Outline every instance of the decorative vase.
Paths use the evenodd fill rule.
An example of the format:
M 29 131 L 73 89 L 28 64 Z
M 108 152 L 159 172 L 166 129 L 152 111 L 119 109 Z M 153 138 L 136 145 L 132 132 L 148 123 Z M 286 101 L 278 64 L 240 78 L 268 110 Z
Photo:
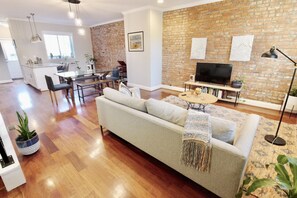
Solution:
M 38 135 L 36 134 L 35 136 L 28 140 L 23 141 L 19 135 L 16 139 L 16 142 L 19 152 L 24 155 L 30 155 L 38 151 L 40 147 L 40 143 Z

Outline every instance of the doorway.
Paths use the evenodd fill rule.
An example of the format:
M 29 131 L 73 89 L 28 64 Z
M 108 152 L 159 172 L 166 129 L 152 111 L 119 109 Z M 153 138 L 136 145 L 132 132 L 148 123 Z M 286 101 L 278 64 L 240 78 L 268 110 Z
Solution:
M 23 78 L 23 76 L 20 64 L 19 63 L 15 48 L 15 46 L 12 40 L 10 39 L 0 39 L 0 41 L 4 54 L 5 61 L 6 61 L 9 72 L 12 79 L 16 79 Z

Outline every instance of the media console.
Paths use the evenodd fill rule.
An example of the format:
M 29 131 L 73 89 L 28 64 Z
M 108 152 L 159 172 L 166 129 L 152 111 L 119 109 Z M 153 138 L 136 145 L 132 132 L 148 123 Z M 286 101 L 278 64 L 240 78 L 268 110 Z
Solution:
M 241 88 L 235 88 L 231 87 L 231 86 L 211 83 L 201 82 L 195 81 L 197 82 L 190 81 L 188 81 L 184 83 L 185 87 L 185 91 L 189 90 L 193 87 L 200 87 L 202 90 L 202 92 L 211 94 L 216 96 L 220 100 L 229 102 L 233 102 L 235 107 L 238 103 L 238 100 L 240 96 Z M 234 92 L 236 93 L 235 98 L 228 98 L 227 93 L 227 91 Z

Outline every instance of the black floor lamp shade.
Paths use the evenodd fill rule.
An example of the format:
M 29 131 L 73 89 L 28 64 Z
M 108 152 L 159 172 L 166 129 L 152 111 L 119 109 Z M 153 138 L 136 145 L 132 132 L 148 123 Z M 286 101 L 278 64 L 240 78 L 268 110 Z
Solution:
M 280 119 L 275 135 L 267 135 L 265 136 L 265 140 L 273 144 L 277 145 L 282 146 L 286 145 L 286 141 L 282 138 L 277 136 L 279 135 L 278 134 L 285 111 L 287 103 L 289 96 L 290 91 L 292 87 L 293 81 L 294 83 L 294 79 L 296 72 L 296 62 L 289 57 L 276 47 L 272 47 L 268 52 L 263 53 L 261 57 L 270 58 L 278 58 L 278 56 L 276 53 L 276 51 L 280 52 L 283 55 L 292 62 L 293 62 L 295 67 L 294 70 L 290 85 L 285 101 L 284 105 Z

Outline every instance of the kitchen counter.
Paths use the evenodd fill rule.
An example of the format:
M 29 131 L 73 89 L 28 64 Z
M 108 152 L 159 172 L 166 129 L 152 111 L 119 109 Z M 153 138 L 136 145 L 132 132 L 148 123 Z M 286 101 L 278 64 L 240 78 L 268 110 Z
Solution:
M 50 63 L 46 63 L 42 64 L 38 64 L 26 65 L 22 65 L 22 69 L 24 78 L 24 82 L 27 84 L 29 84 L 35 88 L 41 91 L 45 91 L 48 90 L 47 85 L 45 79 L 45 75 L 52 77 L 53 82 L 54 84 L 58 84 L 59 82 L 58 76 L 54 75 L 57 73 L 57 67 L 61 65 L 60 64 Z
M 31 68 L 39 68 L 52 67 L 56 67 L 61 66 L 61 64 L 55 63 L 44 63 L 42 64 L 31 64 L 21 65 L 23 66 Z

